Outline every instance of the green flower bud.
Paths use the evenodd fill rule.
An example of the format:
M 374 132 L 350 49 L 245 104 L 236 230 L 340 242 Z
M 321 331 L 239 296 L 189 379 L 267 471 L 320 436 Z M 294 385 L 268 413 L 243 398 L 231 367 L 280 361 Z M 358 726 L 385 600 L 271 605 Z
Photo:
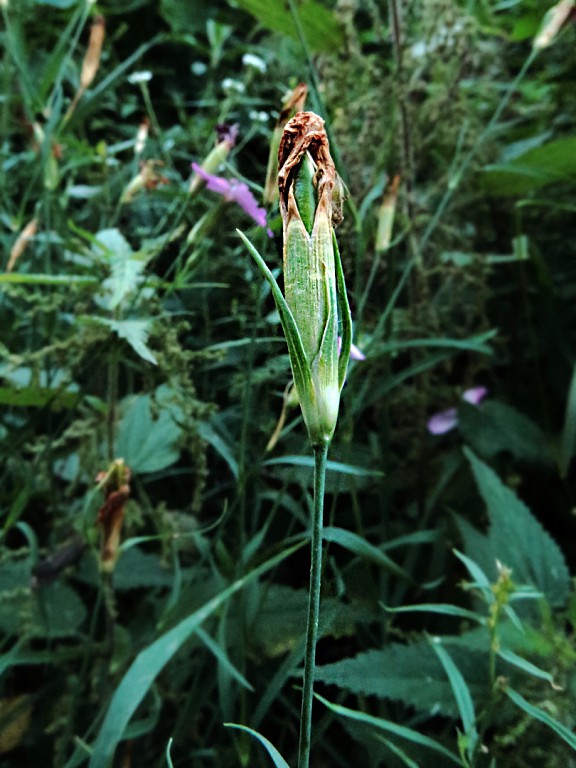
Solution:
M 333 230 L 333 221 L 339 221 L 341 217 L 338 195 L 339 187 L 335 167 L 331 157 L 323 119 L 311 112 L 299 112 L 287 123 L 280 143 L 278 181 L 284 240 L 283 264 L 284 268 L 284 297 L 298 332 L 305 362 L 290 354 L 292 369 L 304 419 L 313 445 L 329 444 L 336 426 L 341 389 L 344 381 L 350 346 L 350 319 L 339 254 Z M 342 323 L 342 355 L 338 350 L 339 323 Z M 303 365 L 306 375 L 301 376 Z

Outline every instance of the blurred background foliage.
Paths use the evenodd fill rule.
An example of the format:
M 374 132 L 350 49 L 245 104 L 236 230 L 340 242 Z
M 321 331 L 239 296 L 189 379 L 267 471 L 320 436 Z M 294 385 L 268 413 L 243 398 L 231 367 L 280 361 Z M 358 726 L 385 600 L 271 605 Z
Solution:
M 0 185 L 0 497 L 2 540 L 0 579 L 0 750 L 2 765 L 179 766 L 271 765 L 269 755 L 245 733 L 222 727 L 230 719 L 259 730 L 294 764 L 309 561 L 305 549 L 289 549 L 306 539 L 312 472 L 300 417 L 284 400 L 290 377 L 287 354 L 269 292 L 234 230 L 247 231 L 274 271 L 281 267 L 281 225 L 274 205 L 267 210 L 272 239 L 239 208 L 192 181 L 191 162 L 205 162 L 218 140 L 217 126 L 238 126 L 238 138 L 214 171 L 246 183 L 261 201 L 272 132 L 285 95 L 301 81 L 309 86 L 307 106 L 325 117 L 336 163 L 349 196 L 339 233 L 355 327 L 355 341 L 367 358 L 351 365 L 330 464 L 318 690 L 332 705 L 316 704 L 314 764 L 387 766 L 573 766 L 576 688 L 574 632 L 576 373 L 576 248 L 572 225 L 576 208 L 576 51 L 574 10 L 550 45 L 535 55 L 531 46 L 551 2 L 528 1 L 272 0 L 3 0 L 1 10 Z M 430 435 L 428 418 L 452 408 L 453 430 Z M 489 393 L 478 407 L 461 399 L 464 391 L 482 385 Z M 271 450 L 265 450 L 286 405 L 286 419 Z

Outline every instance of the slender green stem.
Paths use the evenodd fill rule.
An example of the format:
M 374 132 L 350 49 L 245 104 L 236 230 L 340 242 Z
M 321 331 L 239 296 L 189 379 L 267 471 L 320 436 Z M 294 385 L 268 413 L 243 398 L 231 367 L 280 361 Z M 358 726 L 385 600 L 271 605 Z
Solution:
M 298 768 L 308 768 L 310 755 L 313 696 L 313 688 L 315 672 L 315 656 L 318 631 L 321 582 L 323 514 L 325 479 L 328 444 L 314 447 L 315 466 L 314 471 L 314 494 L 313 515 L 311 537 L 311 560 L 308 617 L 307 625 L 301 714 Z

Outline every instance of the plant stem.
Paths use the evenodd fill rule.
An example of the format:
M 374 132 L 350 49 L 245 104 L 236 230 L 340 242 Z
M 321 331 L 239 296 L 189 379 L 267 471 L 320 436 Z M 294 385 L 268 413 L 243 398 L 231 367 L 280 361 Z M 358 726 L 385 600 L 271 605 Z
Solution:
M 314 471 L 314 491 L 313 514 L 311 537 L 311 560 L 309 598 L 303 682 L 302 707 L 301 712 L 298 768 L 308 768 L 310 755 L 312 711 L 313 703 L 313 688 L 315 673 L 315 656 L 318 631 L 321 581 L 323 512 L 325 481 L 328 444 L 314 447 L 315 466 Z

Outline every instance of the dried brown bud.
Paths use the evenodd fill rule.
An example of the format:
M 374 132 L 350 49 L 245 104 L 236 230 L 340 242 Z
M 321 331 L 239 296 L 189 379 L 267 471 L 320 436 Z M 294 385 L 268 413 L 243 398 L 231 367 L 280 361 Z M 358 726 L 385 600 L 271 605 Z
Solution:
M 29 242 L 34 236 L 36 234 L 38 221 L 35 217 L 28 223 L 18 236 L 11 250 L 9 260 L 6 269 L 7 272 L 11 272 L 14 268 L 17 261 L 25 250 Z
M 105 36 L 105 20 L 103 16 L 99 15 L 94 18 L 91 28 L 88 48 L 83 63 L 80 81 L 82 90 L 88 88 L 94 79 L 99 67 L 102 48 Z

